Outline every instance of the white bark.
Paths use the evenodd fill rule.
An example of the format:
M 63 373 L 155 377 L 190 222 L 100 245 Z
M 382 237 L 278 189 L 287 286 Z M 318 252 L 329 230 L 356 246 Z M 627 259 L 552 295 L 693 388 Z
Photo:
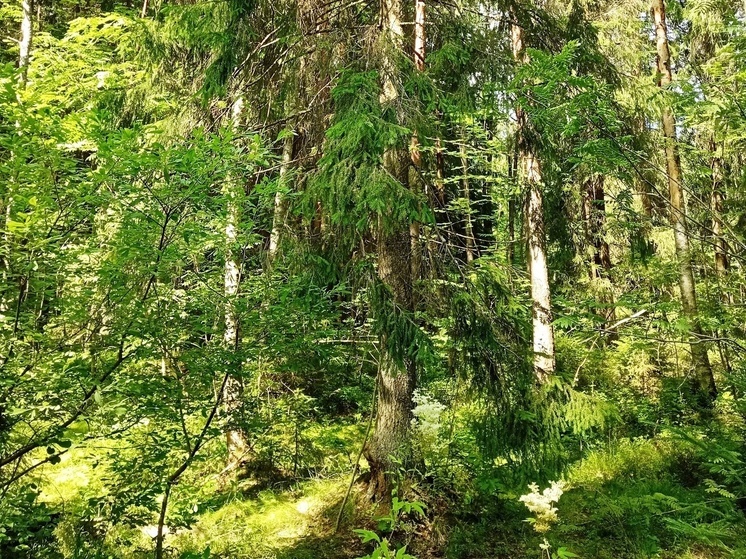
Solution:
M 534 148 L 525 136 L 526 116 L 519 107 L 516 111 L 518 123 L 518 141 L 523 177 L 529 188 L 526 220 L 528 231 L 528 248 L 530 279 L 531 286 L 534 368 L 537 383 L 543 383 L 555 372 L 555 354 L 551 299 L 545 243 L 544 212 L 541 167 Z M 525 49 L 523 29 L 514 23 L 512 27 L 512 42 L 514 58 L 519 64 L 526 63 L 528 59 Z
M 270 234 L 269 251 L 269 258 L 270 262 L 274 260 L 278 250 L 286 224 L 288 209 L 288 199 L 285 191 L 289 185 L 289 175 L 293 157 L 293 133 L 288 129 L 284 138 L 282 156 L 279 174 L 279 187 L 274 199 L 274 209 L 272 230 Z
M 533 153 L 526 153 L 524 157 L 525 175 L 529 186 L 528 217 L 528 241 L 532 306 L 533 346 L 535 375 L 539 383 L 544 383 L 555 371 L 555 361 L 554 335 L 552 323 L 551 295 L 545 246 L 544 213 L 540 163 Z
M 225 348 L 229 351 L 235 351 L 238 347 L 240 339 L 236 300 L 239 292 L 240 278 L 240 271 L 237 255 L 238 229 L 240 221 L 240 202 L 242 195 L 241 186 L 229 176 L 224 191 L 226 198 L 225 253 L 224 277 L 225 321 L 223 340 Z M 228 453 L 228 464 L 230 468 L 237 466 L 247 450 L 247 442 L 244 433 L 232 425 L 226 432 L 226 441 Z M 229 374 L 223 388 L 223 398 L 224 408 L 230 422 L 232 416 L 240 407 L 242 388 L 241 380 L 233 374 Z M 243 102 L 240 96 L 234 103 L 232 113 L 232 123 L 235 128 L 239 128 Z
M 21 88 L 25 88 L 27 81 L 28 69 L 30 58 L 33 30 L 32 25 L 32 4 L 31 0 L 22 0 L 22 10 L 21 33 L 21 37 L 19 42 L 20 50 L 18 67 L 20 71 L 19 78 L 19 84 Z

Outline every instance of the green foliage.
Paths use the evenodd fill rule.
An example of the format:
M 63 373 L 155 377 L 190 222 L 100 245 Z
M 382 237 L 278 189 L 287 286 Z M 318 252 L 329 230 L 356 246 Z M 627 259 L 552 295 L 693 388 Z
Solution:
M 741 3 L 707 0 L 667 3 L 674 83 L 664 91 L 656 86 L 650 7 L 642 2 L 426 3 L 424 71 L 410 60 L 414 4 L 401 3 L 402 49 L 383 47 L 382 30 L 396 24 L 372 2 L 201 0 L 179 3 L 64 0 L 34 3 L 29 79 L 19 82 L 21 3 L 0 5 L 0 376 L 0 557 L 12 559 L 150 558 L 166 491 L 164 555 L 186 559 L 227 557 L 260 559 L 465 557 L 714 557 L 744 555 L 746 472 L 745 252 L 746 36 Z M 397 419 L 413 456 L 388 507 L 373 511 L 366 501 L 372 414 L 400 395 L 376 392 L 380 355 L 415 369 L 418 388 Z M 699 313 L 683 313 L 679 287 L 682 259 L 673 242 L 660 116 L 664 106 L 673 109 Z M 529 285 L 524 157 L 528 150 L 539 159 L 549 285 Z M 558 370 L 540 386 L 532 364 L 532 287 L 550 288 Z M 527 483 L 561 478 L 570 484 L 552 521 L 548 540 L 533 531 L 518 500 Z M 691 342 L 706 346 L 719 393 L 710 410 L 700 409 Z M 378 274 L 382 243 L 398 240 L 402 267 L 421 255 L 420 269 L 398 270 L 405 286 L 387 285 Z M 245 454 L 226 468 L 226 431 L 246 438 Z M 603 181 L 603 199 L 591 198 L 588 180 Z M 396 101 L 381 102 L 384 80 L 397 90 Z M 528 57 L 515 56 L 519 37 Z M 222 378 L 236 382 L 221 395 Z
M 326 133 L 326 142 L 318 173 L 310 183 L 308 201 L 320 200 L 340 238 L 352 240 L 381 223 L 386 230 L 393 230 L 412 221 L 428 221 L 416 197 L 399 179 L 383 168 L 384 151 L 401 150 L 413 132 L 392 119 L 392 110 L 381 107 L 378 98 L 378 72 L 361 72 L 349 70 L 343 73 L 333 91 L 335 110 L 334 121 Z M 402 161 L 398 165 L 408 165 Z

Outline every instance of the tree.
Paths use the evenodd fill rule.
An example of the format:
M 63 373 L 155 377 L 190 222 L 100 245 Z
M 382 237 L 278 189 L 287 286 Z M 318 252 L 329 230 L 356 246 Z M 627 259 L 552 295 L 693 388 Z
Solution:
M 370 494 L 380 501 L 387 502 L 391 499 L 392 472 L 396 472 L 398 460 L 407 459 L 413 403 L 412 399 L 417 380 L 415 362 L 401 351 L 394 352 L 394 346 L 401 343 L 394 332 L 383 332 L 380 341 L 377 410 L 375 429 L 366 452 L 371 471 Z M 407 320 L 413 309 L 413 289 L 411 259 L 412 243 L 409 225 L 393 222 L 381 214 L 377 229 L 378 275 L 390 298 L 393 311 L 403 320 Z M 403 43 L 403 33 L 401 21 L 401 4 L 399 0 L 380 0 L 380 16 L 383 24 L 378 41 L 381 86 L 380 101 L 385 111 L 391 112 L 398 123 L 403 123 L 397 79 L 397 57 Z M 386 148 L 382 163 L 385 172 L 403 189 L 408 183 L 410 158 L 405 147 L 393 145 Z
M 674 237 L 679 269 L 679 286 L 684 314 L 690 322 L 691 347 L 692 361 L 700 391 L 711 400 L 715 398 L 717 390 L 704 339 L 697 304 L 695 280 L 692 266 L 682 170 L 677 144 L 676 120 L 672 110 L 667 103 L 663 109 L 661 122 L 663 135 L 670 205 L 670 217 L 674 232 Z M 652 8 L 655 25 L 657 56 L 658 85 L 664 92 L 671 86 L 673 78 L 664 0 L 653 0 Z
M 22 0 L 21 37 L 19 43 L 19 58 L 18 62 L 19 74 L 19 83 L 21 90 L 26 87 L 32 43 L 33 31 L 32 19 L 33 7 L 32 0 Z
M 240 345 L 240 326 L 236 309 L 236 302 L 239 292 L 241 277 L 239 260 L 238 233 L 244 186 L 234 177 L 228 176 L 223 193 L 226 199 L 224 285 L 225 311 L 223 340 L 227 356 L 235 355 Z M 237 420 L 235 416 L 241 407 L 242 379 L 230 369 L 240 367 L 235 358 L 229 360 L 228 366 L 229 370 L 221 387 L 220 399 L 224 404 L 229 424 L 226 434 L 227 458 L 226 472 L 232 472 L 245 460 L 249 447 L 246 435 L 240 427 L 236 425 Z M 235 132 L 240 130 L 244 99 L 239 95 L 233 103 L 231 114 L 231 124 Z
M 552 323 L 552 309 L 547 260 L 544 220 L 544 205 L 542 176 L 537 147 L 533 138 L 525 112 L 517 106 L 516 113 L 520 176 L 527 185 L 526 224 L 528 232 L 528 262 L 531 286 L 534 366 L 537 383 L 544 383 L 554 374 L 555 366 L 554 333 Z M 513 22 L 512 27 L 512 48 L 514 58 L 517 64 L 524 64 L 529 60 L 525 48 L 524 32 L 519 22 Z M 512 17 L 517 18 L 514 10 Z

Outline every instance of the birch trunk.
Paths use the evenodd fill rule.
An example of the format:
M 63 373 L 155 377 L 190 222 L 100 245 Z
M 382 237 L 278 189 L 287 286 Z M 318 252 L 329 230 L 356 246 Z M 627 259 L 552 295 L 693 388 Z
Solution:
M 19 43 L 20 50 L 18 66 L 20 71 L 19 78 L 19 85 L 21 89 L 26 88 L 33 33 L 32 18 L 32 11 L 33 9 L 32 0 L 22 0 L 21 37 Z
M 690 334 L 692 361 L 700 390 L 711 400 L 715 398 L 717 391 L 706 347 L 702 342 L 702 331 L 699 319 L 696 295 L 696 290 L 690 252 L 686 210 L 683 190 L 681 165 L 676 142 L 676 126 L 674 114 L 669 106 L 665 106 L 662 115 L 662 127 L 665 144 L 665 153 L 670 203 L 670 217 L 674 232 L 675 246 L 679 267 L 679 284 L 683 311 L 690 322 Z M 657 55 L 657 66 L 659 77 L 659 88 L 666 89 L 672 82 L 671 61 L 668 40 L 664 0 L 652 0 L 652 8 L 655 24 Z
M 271 263 L 275 258 L 282 239 L 283 230 L 285 229 L 288 211 L 288 199 L 285 191 L 286 191 L 289 185 L 289 175 L 293 157 L 293 133 L 288 129 L 284 138 L 282 156 L 279 174 L 279 180 L 280 184 L 277 192 L 275 196 L 273 220 L 272 230 L 270 234 L 269 253 L 269 259 Z
M 225 257 L 224 273 L 225 325 L 223 340 L 225 348 L 228 352 L 235 352 L 238 348 L 240 341 L 239 323 L 236 307 L 236 300 L 239 292 L 240 278 L 240 270 L 237 257 L 238 229 L 240 221 L 240 202 L 243 194 L 241 186 L 229 176 L 224 192 L 226 196 Z M 248 449 L 245 433 L 236 425 L 234 416 L 241 407 L 242 383 L 240 377 L 229 373 L 223 387 L 222 402 L 229 423 L 226 433 L 227 455 L 227 473 L 240 465 Z M 240 97 L 234 103 L 232 110 L 232 126 L 239 128 L 243 102 Z
M 424 72 L 425 50 L 425 0 L 415 0 L 414 50 L 413 55 L 415 68 L 420 72 Z M 420 245 L 420 225 L 419 221 L 413 221 L 410 225 L 411 249 L 411 269 L 413 281 L 420 279 L 422 271 L 422 249 Z M 412 164 L 410 171 L 410 185 L 420 191 L 420 171 L 422 163 L 418 137 L 416 130 L 412 137 L 410 149 Z
M 515 262 L 516 231 L 515 227 L 516 217 L 516 196 L 512 193 L 508 200 L 508 240 L 506 250 L 506 257 L 509 266 L 513 266 Z M 516 184 L 518 167 L 518 154 L 516 150 L 511 150 L 508 156 L 508 177 L 511 184 Z
M 537 157 L 535 147 L 531 141 L 527 132 L 527 117 L 520 108 L 516 108 L 519 159 L 523 177 L 529 187 L 526 220 L 527 227 L 528 255 L 531 288 L 534 370 L 537 383 L 544 384 L 555 372 L 555 359 L 554 336 L 552 321 L 551 297 L 545 243 L 543 188 L 540 162 Z M 523 29 L 516 24 L 512 25 L 512 45 L 514 58 L 518 64 L 527 63 Z

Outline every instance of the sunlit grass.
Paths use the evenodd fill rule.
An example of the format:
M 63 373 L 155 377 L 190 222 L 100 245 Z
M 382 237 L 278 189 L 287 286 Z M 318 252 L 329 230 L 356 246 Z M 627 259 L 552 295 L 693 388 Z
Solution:
M 345 479 L 335 479 L 304 482 L 287 491 L 263 490 L 254 498 L 247 499 L 235 498 L 216 509 L 202 513 L 190 530 L 181 531 L 168 539 L 169 545 L 183 551 L 199 552 L 207 547 L 216 555 L 229 557 L 274 558 L 306 537 L 328 534 L 333 525 L 331 515 L 344 496 Z

